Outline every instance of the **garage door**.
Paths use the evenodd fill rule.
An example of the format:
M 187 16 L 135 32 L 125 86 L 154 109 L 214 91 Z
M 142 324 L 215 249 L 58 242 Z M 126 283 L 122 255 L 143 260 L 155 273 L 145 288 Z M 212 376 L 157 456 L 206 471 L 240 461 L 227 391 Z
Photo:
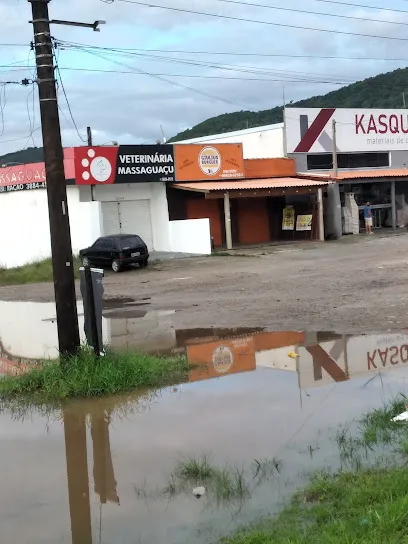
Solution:
M 102 203 L 102 208 L 104 235 L 119 234 L 136 234 L 142 237 L 150 250 L 154 250 L 150 206 L 150 200 L 137 200 L 139 201 L 105 202 Z

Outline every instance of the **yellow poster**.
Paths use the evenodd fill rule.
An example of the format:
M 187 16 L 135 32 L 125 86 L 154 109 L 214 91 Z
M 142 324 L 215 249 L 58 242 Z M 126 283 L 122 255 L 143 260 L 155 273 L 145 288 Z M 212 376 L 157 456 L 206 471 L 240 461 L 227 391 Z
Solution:
M 298 231 L 311 231 L 312 229 L 312 222 L 313 216 L 311 215 L 299 215 L 297 216 L 296 229 Z
M 293 207 L 287 207 L 283 209 L 283 213 L 282 230 L 285 231 L 289 231 L 294 230 L 295 220 L 295 211 Z

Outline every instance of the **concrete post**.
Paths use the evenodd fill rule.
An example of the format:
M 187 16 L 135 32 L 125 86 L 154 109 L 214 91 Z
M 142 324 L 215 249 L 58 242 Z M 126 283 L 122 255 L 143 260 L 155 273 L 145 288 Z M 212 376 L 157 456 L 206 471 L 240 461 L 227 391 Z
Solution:
M 224 195 L 224 207 L 225 223 L 226 241 L 227 249 L 230 250 L 232 249 L 232 235 L 231 222 L 230 203 L 229 192 L 225 192 Z
M 397 224 L 396 202 L 396 193 L 395 189 L 396 189 L 395 185 L 395 181 L 391 181 L 391 194 L 392 214 L 392 226 L 393 230 L 396 230 Z
M 323 201 L 323 197 L 322 188 L 319 188 L 317 192 L 318 210 L 318 226 L 319 238 L 320 242 L 325 240 L 324 231 L 324 218 Z

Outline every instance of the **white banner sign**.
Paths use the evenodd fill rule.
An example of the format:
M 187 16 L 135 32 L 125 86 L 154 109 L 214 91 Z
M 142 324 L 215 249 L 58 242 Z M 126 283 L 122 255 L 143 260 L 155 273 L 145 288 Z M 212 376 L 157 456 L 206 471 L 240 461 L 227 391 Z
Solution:
M 294 108 L 285 108 L 285 122 L 287 153 L 321 153 L 333 151 L 333 140 L 332 121 L 336 120 L 336 142 L 338 152 L 358 152 L 404 150 L 408 150 L 408 110 L 366 109 L 352 109 L 332 108 L 318 109 L 308 108 L 304 109 Z

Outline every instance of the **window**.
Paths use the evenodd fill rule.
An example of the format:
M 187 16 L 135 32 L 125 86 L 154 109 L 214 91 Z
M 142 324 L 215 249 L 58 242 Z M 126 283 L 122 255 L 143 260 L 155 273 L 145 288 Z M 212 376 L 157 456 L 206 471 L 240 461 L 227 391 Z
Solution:
M 131 236 L 129 237 L 120 238 L 119 240 L 120 244 L 120 248 L 123 250 L 136 247 L 143 245 L 143 243 L 140 237 L 138 236 Z
M 101 238 L 94 243 L 93 248 L 93 249 L 98 250 L 104 249 L 105 247 L 105 240 Z
M 383 167 L 390 167 L 390 162 L 389 153 L 386 152 L 382 153 L 338 153 L 338 169 L 344 169 L 376 168 Z M 330 170 L 333 168 L 332 155 L 329 153 L 323 153 L 321 154 L 313 154 L 307 156 L 307 166 L 308 170 Z

